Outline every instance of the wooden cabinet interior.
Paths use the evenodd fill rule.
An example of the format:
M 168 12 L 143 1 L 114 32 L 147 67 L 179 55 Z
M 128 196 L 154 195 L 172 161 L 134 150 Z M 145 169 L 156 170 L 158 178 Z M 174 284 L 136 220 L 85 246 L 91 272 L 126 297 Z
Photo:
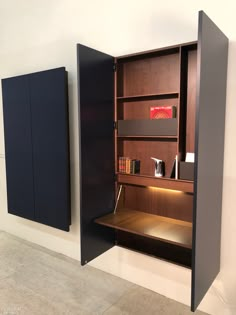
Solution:
M 122 194 L 116 212 L 96 219 L 96 223 L 117 229 L 116 240 L 117 244 L 156 256 L 191 268 L 192 228 L 193 204 L 193 182 L 170 178 L 174 160 L 177 154 L 179 159 L 184 161 L 186 152 L 194 152 L 196 97 L 196 76 L 197 54 L 197 42 L 149 52 L 116 58 L 115 87 L 115 119 L 119 128 L 115 130 L 115 164 L 117 176 L 116 187 L 122 186 Z M 177 115 L 176 119 L 160 119 L 150 120 L 150 106 L 176 106 Z M 129 174 L 119 173 L 118 159 L 122 156 L 140 160 L 140 174 Z M 154 163 L 150 157 L 157 157 L 165 162 L 165 176 L 161 178 L 154 177 Z M 176 120 L 176 130 L 169 133 L 170 124 L 170 120 Z M 148 123 L 155 125 L 146 134 L 145 127 L 149 128 Z M 165 254 L 165 245 L 170 254 Z M 161 250 L 153 249 L 159 246 Z

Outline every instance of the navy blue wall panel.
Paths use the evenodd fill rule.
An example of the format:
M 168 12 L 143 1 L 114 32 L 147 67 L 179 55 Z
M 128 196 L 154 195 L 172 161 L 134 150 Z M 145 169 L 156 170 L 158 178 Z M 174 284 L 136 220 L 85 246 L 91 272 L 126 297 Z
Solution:
M 78 75 L 78 91 L 80 122 L 80 169 L 81 187 L 80 200 L 81 222 L 81 261 L 82 265 L 96 257 L 114 245 L 114 232 L 110 229 L 98 225 L 93 222 L 96 218 L 114 210 L 114 178 L 115 174 L 114 169 L 114 128 L 113 124 L 114 118 L 114 86 L 113 57 L 82 45 L 77 45 Z
M 70 181 L 69 158 L 69 136 L 68 132 L 69 124 L 68 118 L 67 89 L 67 74 L 64 68 L 54 69 L 2 80 L 5 138 L 8 205 L 9 212 L 19 216 L 33 220 L 57 228 L 68 231 L 70 223 Z
M 70 203 L 69 148 L 68 125 L 68 114 L 67 99 L 66 76 L 65 67 L 36 73 L 30 75 L 30 96 L 32 119 L 32 138 L 33 148 L 35 199 L 35 219 L 40 222 L 51 226 L 65 230 L 69 230 L 70 218 Z
M 2 80 L 3 102 L 5 145 L 6 164 L 7 186 L 8 208 L 9 213 L 17 215 L 29 219 L 34 219 L 34 196 L 33 173 L 32 150 L 31 123 L 31 118 L 29 94 L 28 84 L 29 84 L 27 75 Z

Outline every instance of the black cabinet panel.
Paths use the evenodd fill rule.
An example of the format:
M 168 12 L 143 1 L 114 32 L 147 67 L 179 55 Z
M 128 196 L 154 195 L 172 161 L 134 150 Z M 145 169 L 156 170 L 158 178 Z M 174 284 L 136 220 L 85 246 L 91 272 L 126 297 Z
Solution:
M 68 231 L 70 223 L 70 194 L 69 149 L 67 91 L 67 75 L 64 67 L 35 73 L 2 80 L 5 136 L 8 207 L 10 213 L 61 229 Z
M 81 263 L 84 264 L 113 246 L 114 242 L 114 233 L 105 227 L 99 226 L 94 223 L 95 218 L 113 211 L 114 207 L 114 148 L 114 128 L 113 124 L 114 118 L 114 86 L 113 57 L 89 48 L 79 44 L 77 48 L 78 68 L 78 90 L 80 121 L 80 162 L 81 192 L 80 196 L 81 202 Z
M 223 159 L 224 151 L 224 132 L 227 70 L 228 40 L 225 36 L 211 20 L 202 12 L 200 12 L 199 21 L 198 56 L 198 79 L 197 102 L 196 132 L 195 141 L 196 150 L 195 177 L 195 188 L 193 233 L 192 282 L 192 311 L 195 310 L 214 280 L 218 273 L 220 268 L 221 219 L 222 197 Z
M 32 128 L 34 172 L 35 196 L 35 219 L 40 222 L 48 225 L 68 231 L 70 222 L 70 193 L 69 188 L 70 184 L 69 179 L 69 148 L 68 125 L 67 91 L 66 84 L 66 73 L 64 68 L 50 70 L 36 73 L 30 75 L 30 94 L 32 118 Z
M 27 75 L 2 80 L 3 104 L 5 139 L 6 170 L 7 180 L 7 186 L 8 208 L 9 213 L 17 215 L 29 219 L 34 219 L 34 196 L 33 173 L 32 150 L 31 123 L 31 119 L 29 95 L 28 84 L 29 84 Z

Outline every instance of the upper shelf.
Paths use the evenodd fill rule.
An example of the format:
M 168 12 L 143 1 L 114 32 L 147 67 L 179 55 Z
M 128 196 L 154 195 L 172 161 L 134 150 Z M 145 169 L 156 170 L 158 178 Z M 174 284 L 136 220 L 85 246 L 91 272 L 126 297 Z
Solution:
M 123 209 L 113 213 L 109 214 L 95 220 L 96 223 L 110 227 L 120 230 L 158 240 L 188 248 L 192 248 L 192 224 L 188 222 L 173 219 L 142 212 L 129 209 Z
M 193 193 L 194 189 L 192 181 L 180 180 L 162 177 L 156 177 L 144 175 L 136 174 L 132 174 L 118 173 L 117 176 L 118 176 L 117 181 L 122 184 L 126 184 L 142 186 L 149 187 L 156 187 L 166 189 L 175 190 L 189 193 Z
M 136 101 L 141 100 L 139 101 L 146 100 L 161 99 L 174 98 L 178 98 L 179 93 L 175 91 L 173 92 L 162 93 L 156 94 L 151 94 L 139 95 L 125 96 L 121 96 L 117 97 L 117 101 Z
M 156 139 L 154 138 L 159 139 L 170 139 L 174 141 L 177 141 L 178 137 L 179 136 L 157 136 L 159 135 L 153 136 L 149 136 L 137 135 L 133 136 L 135 135 L 128 135 L 122 136 L 118 135 L 117 138 L 124 139 L 122 138 L 127 139 Z

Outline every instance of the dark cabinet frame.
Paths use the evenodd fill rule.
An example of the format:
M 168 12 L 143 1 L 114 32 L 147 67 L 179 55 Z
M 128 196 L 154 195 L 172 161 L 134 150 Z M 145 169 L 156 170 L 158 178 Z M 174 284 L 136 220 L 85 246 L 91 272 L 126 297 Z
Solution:
M 8 206 L 9 213 L 44 224 L 63 230 L 68 231 L 71 222 L 70 213 L 70 179 L 69 156 L 69 129 L 67 83 L 67 73 L 64 67 L 8 78 L 2 80 L 3 106 L 5 138 L 6 166 Z
M 226 90 L 228 48 L 228 39 L 208 17 L 204 12 L 199 11 L 198 42 L 185 44 L 144 53 L 148 54 L 166 51 L 175 51 L 181 46 L 184 55 L 184 47 L 197 48 L 196 108 L 195 133 L 195 160 L 194 179 L 193 183 L 168 179 L 156 179 L 145 177 L 116 174 L 115 169 L 117 162 L 114 152 L 114 136 L 116 132 L 117 114 L 113 112 L 117 100 L 123 98 L 116 94 L 117 78 L 113 72 L 117 68 L 116 61 L 120 58 L 139 58 L 140 54 L 116 58 L 78 44 L 78 89 L 80 120 L 80 156 L 81 190 L 81 263 L 85 264 L 116 244 L 121 229 L 127 234 L 121 245 L 138 250 L 141 246 L 146 247 L 146 252 L 152 255 L 158 249 L 163 258 L 172 260 L 176 263 L 184 264 L 185 256 L 192 271 L 191 304 L 191 310 L 195 311 L 220 270 L 220 250 L 223 167 Z M 192 249 L 186 248 L 179 252 L 180 247 L 170 243 L 163 248 L 159 238 L 148 241 L 137 231 L 137 235 L 129 234 L 129 229 L 124 228 L 124 220 L 130 220 L 125 217 L 117 219 L 112 217 L 115 205 L 115 191 L 118 182 L 133 185 L 155 186 L 165 188 L 170 188 L 187 192 L 193 193 L 192 244 Z M 181 140 L 181 135 L 185 133 L 186 124 L 182 121 L 186 119 L 183 105 L 180 115 L 178 147 L 184 152 L 186 143 Z M 132 101 L 140 95 L 123 97 L 127 101 Z M 153 99 L 157 95 L 147 94 L 144 99 Z M 139 214 L 132 213 L 137 220 L 143 220 Z M 169 97 L 174 97 L 175 91 L 168 91 Z M 172 257 L 167 257 L 168 247 L 173 254 Z M 183 79 L 185 86 L 181 86 L 182 92 L 187 87 L 187 83 Z M 185 225 L 186 234 L 182 235 L 189 235 L 189 229 Z M 180 95 L 180 99 L 184 101 L 185 95 Z M 183 68 L 185 60 L 183 54 Z M 179 260 L 175 259 L 178 255 Z

